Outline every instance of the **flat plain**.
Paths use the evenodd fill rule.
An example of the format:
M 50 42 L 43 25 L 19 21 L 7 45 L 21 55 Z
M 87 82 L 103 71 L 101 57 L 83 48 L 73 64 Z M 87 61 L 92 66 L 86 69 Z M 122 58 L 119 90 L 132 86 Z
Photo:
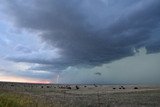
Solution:
M 40 84 L 22 83 L 4 82 L 0 82 L 0 107 L 160 107 L 160 86 L 154 85 L 104 85 L 92 84 L 88 85 L 74 84 Z

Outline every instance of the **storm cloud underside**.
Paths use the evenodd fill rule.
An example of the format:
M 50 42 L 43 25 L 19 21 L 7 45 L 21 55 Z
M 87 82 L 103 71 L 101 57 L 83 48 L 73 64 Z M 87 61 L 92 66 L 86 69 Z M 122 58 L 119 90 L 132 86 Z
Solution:
M 11 17 L 12 22 L 16 27 L 21 29 L 25 29 L 31 32 L 40 32 L 38 35 L 42 41 L 48 44 L 53 50 L 58 48 L 58 54 L 61 55 L 57 58 L 47 57 L 40 58 L 21 56 L 11 56 L 6 59 L 18 62 L 36 63 L 40 65 L 29 68 L 35 70 L 44 70 L 54 72 L 60 72 L 71 66 L 78 67 L 92 67 L 99 66 L 103 64 L 108 63 L 127 57 L 135 55 L 134 50 L 138 51 L 139 48 L 144 47 L 146 48 L 148 54 L 160 52 L 160 34 L 159 36 L 160 28 L 160 1 L 158 0 L 95 0 L 29 0 L 25 2 L 21 0 L 10 1 L 12 0 L 6 0 L 4 4 L 5 9 L 4 13 Z M 26 52 L 30 53 L 30 49 L 20 46 L 15 49 Z

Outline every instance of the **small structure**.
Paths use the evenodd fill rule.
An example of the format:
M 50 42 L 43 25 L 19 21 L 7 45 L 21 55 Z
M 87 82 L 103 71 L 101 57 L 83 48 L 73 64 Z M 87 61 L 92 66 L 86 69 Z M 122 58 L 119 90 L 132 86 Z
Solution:
M 50 86 L 47 86 L 47 88 L 50 88 Z
M 79 88 L 76 84 L 76 88 L 78 91 Z
M 12 84 L 11 86 L 13 87 L 15 85 Z
M 95 84 L 92 84 L 96 87 L 99 87 Z
M 67 89 L 71 89 L 70 85 L 69 87 L 68 85 Z
M 138 89 L 138 87 L 134 87 L 134 89 Z
M 125 87 L 123 86 L 121 86 L 121 89 L 125 89 Z

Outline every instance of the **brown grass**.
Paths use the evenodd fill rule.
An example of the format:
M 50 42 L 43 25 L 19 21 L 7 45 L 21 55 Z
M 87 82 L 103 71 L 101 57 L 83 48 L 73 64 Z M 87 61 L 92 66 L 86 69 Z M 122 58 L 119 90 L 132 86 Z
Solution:
M 76 90 L 75 85 L 70 86 L 73 88 L 71 90 L 69 89 L 50 88 L 46 88 L 47 84 L 46 87 L 44 84 L 44 88 L 41 88 L 40 85 L 31 87 L 27 86 L 24 87 L 24 84 L 19 84 L 18 87 L 15 83 L 15 87 L 10 88 L 10 84 L 7 84 L 5 87 L 1 85 L 0 88 L 0 107 L 159 107 L 160 105 L 160 88 L 157 86 L 138 86 L 137 85 L 138 89 L 134 89 L 135 86 L 128 85 L 124 86 L 126 88 L 124 89 L 119 89 L 120 86 L 117 85 L 113 86 L 101 86 L 95 87 L 91 85 L 87 85 L 87 87 L 81 86 L 78 87 L 81 89 L 77 89 Z M 117 87 L 114 90 L 113 87 Z

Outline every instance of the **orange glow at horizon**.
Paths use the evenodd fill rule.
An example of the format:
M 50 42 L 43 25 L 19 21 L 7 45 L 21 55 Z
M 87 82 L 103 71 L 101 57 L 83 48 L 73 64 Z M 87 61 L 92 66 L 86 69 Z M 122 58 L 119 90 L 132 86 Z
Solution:
M 6 76 L 0 76 L 0 81 L 11 82 L 16 82 L 29 83 L 38 83 L 47 84 L 51 83 L 51 81 L 43 79 L 36 79 L 28 78 L 20 77 Z

